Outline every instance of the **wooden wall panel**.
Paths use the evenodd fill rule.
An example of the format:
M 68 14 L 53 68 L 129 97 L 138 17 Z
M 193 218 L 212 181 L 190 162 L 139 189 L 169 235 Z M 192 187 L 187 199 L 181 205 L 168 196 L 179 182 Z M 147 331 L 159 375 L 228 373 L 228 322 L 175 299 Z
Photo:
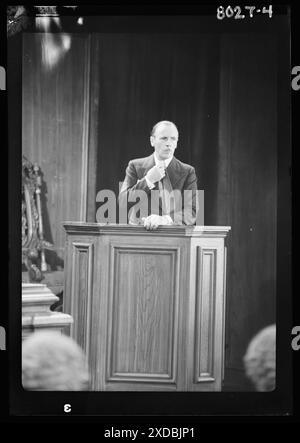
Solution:
M 59 259 L 55 261 L 55 257 L 48 253 L 48 261 L 54 269 L 57 265 L 62 265 L 65 237 L 61 222 L 67 220 L 86 220 L 87 213 L 88 167 L 94 168 L 96 162 L 89 162 L 90 157 L 89 146 L 90 99 L 90 38 L 86 35 L 71 34 L 71 48 L 60 62 L 49 71 L 42 65 L 41 49 L 43 34 L 29 34 L 23 34 L 23 92 L 22 121 L 23 153 L 30 161 L 39 163 L 43 174 L 42 207 L 44 224 L 45 238 L 56 246 Z M 93 117 L 96 112 L 92 110 Z

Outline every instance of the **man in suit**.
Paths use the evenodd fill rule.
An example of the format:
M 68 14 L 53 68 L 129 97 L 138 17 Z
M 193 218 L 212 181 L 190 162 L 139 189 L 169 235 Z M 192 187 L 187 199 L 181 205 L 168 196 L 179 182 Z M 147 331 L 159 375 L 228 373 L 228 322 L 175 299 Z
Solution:
M 157 229 L 161 225 L 174 225 L 182 224 L 191 225 L 195 224 L 196 219 L 197 195 L 197 178 L 193 167 L 180 161 L 174 157 L 174 152 L 177 147 L 179 134 L 176 126 L 173 122 L 167 121 L 160 121 L 153 128 L 151 132 L 150 139 L 151 146 L 154 148 L 154 153 L 148 157 L 135 159 L 130 161 L 126 170 L 126 176 L 120 191 L 119 202 L 123 204 L 130 202 L 134 202 L 138 198 L 142 199 L 141 206 L 142 209 L 146 207 L 146 212 L 141 210 L 143 217 L 137 217 L 137 213 L 131 212 L 129 216 L 129 224 L 143 223 L 147 230 Z

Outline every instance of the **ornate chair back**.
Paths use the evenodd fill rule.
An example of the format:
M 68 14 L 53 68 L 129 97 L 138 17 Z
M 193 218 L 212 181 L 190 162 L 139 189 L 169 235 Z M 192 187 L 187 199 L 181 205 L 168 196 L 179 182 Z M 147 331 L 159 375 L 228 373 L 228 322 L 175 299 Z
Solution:
M 47 266 L 45 258 L 45 249 L 53 249 L 53 245 L 44 240 L 42 211 L 41 208 L 41 192 L 42 180 L 40 167 L 36 163 L 32 164 L 24 155 L 22 161 L 22 264 L 24 264 L 29 274 L 29 280 L 32 282 L 40 282 L 43 278 L 43 271 L 47 271 Z

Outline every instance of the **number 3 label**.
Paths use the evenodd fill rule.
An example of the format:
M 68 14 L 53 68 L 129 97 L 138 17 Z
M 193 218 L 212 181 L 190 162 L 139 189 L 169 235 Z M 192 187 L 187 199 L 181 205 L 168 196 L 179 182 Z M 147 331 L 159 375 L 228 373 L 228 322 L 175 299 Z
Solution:
M 68 413 L 71 412 L 71 405 L 69 404 L 65 404 L 64 407 L 64 412 Z

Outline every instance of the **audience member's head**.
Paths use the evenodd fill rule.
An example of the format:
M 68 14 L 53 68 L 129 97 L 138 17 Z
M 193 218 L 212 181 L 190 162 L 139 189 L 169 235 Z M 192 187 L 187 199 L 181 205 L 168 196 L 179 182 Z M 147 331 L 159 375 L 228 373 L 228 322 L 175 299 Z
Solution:
M 271 391 L 275 389 L 276 385 L 276 325 L 270 325 L 262 330 L 256 335 L 252 339 L 249 344 L 244 358 L 244 362 L 246 374 L 253 384 L 256 391 Z
M 43 331 L 32 333 L 22 344 L 22 383 L 24 388 L 28 390 L 78 391 L 83 390 L 87 390 L 89 386 L 89 374 L 88 367 L 84 352 L 73 339 L 55 331 Z

